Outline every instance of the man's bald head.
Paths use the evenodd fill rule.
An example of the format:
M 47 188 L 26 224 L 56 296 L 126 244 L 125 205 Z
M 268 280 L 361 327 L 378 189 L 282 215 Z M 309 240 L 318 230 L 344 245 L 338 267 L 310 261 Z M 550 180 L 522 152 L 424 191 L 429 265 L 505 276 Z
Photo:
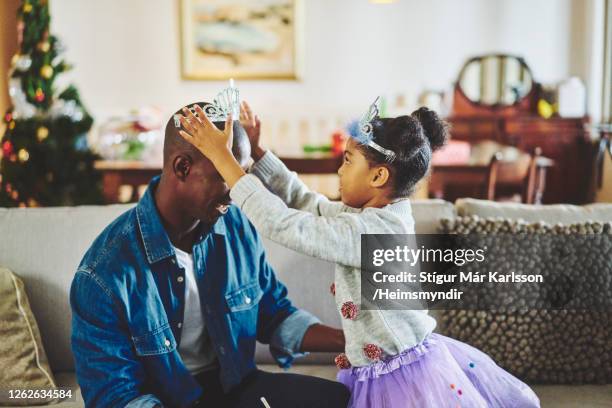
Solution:
M 182 138 L 178 132 L 182 129 L 175 126 L 174 115 L 168 120 L 165 128 L 165 132 L 163 152 L 163 158 L 164 168 L 169 164 L 171 164 L 172 160 L 177 154 L 182 153 L 190 157 L 193 161 L 204 159 L 204 156 L 190 143 Z M 232 151 L 235 157 L 243 156 L 250 157 L 250 146 L 246 132 L 238 120 L 233 121 L 233 144 Z M 203 108 L 210 104 L 207 102 L 198 102 L 186 106 L 190 107 L 196 104 Z M 215 126 L 222 130 L 225 128 L 225 122 L 214 122 Z M 175 114 L 183 115 L 182 107 Z

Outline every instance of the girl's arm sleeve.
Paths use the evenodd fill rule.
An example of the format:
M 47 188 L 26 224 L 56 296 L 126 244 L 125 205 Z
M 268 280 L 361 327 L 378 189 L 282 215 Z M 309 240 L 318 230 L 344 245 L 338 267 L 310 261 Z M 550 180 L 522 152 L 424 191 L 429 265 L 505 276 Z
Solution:
M 361 234 L 367 233 L 367 220 L 360 214 L 342 212 L 334 216 L 319 216 L 309 212 L 290 208 L 278 197 L 266 189 L 260 180 L 252 174 L 244 176 L 235 184 L 230 193 L 232 199 L 246 215 L 261 234 L 293 250 L 321 259 L 354 267 L 360 267 Z M 389 232 L 380 230 L 380 233 Z
M 255 175 L 264 183 L 266 187 L 280 198 L 288 207 L 308 212 L 317 215 L 329 216 L 338 214 L 344 211 L 356 211 L 339 202 L 331 201 L 322 194 L 311 191 L 299 178 L 295 172 L 291 172 L 280 159 L 271 152 L 267 151 L 262 158 L 251 167 L 250 173 Z

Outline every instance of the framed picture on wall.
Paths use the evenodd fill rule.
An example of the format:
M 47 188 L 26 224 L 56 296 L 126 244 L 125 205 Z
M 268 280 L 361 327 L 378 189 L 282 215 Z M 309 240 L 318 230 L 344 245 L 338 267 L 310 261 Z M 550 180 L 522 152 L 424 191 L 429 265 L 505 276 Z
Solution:
M 218 80 L 231 78 L 242 79 L 299 79 L 301 62 L 302 0 L 180 0 L 181 59 L 182 75 L 184 79 Z

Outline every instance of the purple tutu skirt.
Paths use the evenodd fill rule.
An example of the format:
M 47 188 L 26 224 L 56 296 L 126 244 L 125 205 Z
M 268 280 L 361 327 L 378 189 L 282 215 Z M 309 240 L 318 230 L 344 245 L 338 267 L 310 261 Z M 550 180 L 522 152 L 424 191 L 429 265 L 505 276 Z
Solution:
M 438 334 L 433 333 L 423 342 L 399 354 L 364 367 L 356 367 L 340 370 L 337 379 L 351 390 L 350 408 L 458 408 L 483 408 L 527 408 L 540 406 L 538 397 L 527 385 L 501 368 L 486 354 L 469 345 Z

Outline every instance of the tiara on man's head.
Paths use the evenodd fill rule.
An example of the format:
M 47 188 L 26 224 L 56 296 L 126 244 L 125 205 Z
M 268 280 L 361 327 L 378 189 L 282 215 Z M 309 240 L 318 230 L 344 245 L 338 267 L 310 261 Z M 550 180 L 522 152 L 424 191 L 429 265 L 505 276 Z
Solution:
M 225 122 L 230 115 L 235 120 L 239 120 L 240 116 L 240 97 L 238 88 L 235 87 L 233 79 L 230 79 L 230 85 L 219 93 L 214 99 L 212 104 L 206 104 L 202 108 L 207 117 L 213 122 Z M 177 113 L 174 117 L 174 121 L 175 127 L 179 128 L 181 127 L 180 120 L 181 115 Z M 193 107 L 188 108 L 197 116 L 197 113 Z
M 371 105 L 365 115 L 359 120 L 357 128 L 355 132 L 350 132 L 350 135 L 360 144 L 369 146 L 385 156 L 387 162 L 391 163 L 395 160 L 396 154 L 391 150 L 382 147 L 373 140 L 374 134 L 373 121 L 379 114 L 379 109 L 378 104 L 381 97 L 377 97 Z

